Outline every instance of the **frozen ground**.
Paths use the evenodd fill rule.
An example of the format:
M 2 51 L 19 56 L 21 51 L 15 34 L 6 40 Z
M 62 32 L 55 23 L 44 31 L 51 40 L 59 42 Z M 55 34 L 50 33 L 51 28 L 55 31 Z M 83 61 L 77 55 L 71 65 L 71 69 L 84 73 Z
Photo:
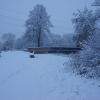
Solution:
M 69 60 L 68 56 L 59 55 L 47 54 L 36 55 L 36 58 L 29 58 L 29 53 L 19 51 L 13 52 L 15 51 L 11 52 L 8 52 L 2 53 L 2 57 L 0 59 L 0 100 L 100 100 L 100 81 L 98 80 L 93 80 L 82 78 L 78 76 L 74 76 L 69 70 L 70 66 L 68 65 L 65 73 L 64 63 L 67 62 L 67 65 L 69 61 Z

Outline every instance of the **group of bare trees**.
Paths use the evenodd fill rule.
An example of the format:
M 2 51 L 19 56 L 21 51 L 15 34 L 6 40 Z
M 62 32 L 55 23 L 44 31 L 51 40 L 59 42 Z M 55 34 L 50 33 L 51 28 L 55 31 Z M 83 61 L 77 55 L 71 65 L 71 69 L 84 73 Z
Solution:
M 61 35 L 51 33 L 51 31 L 50 31 L 53 26 L 50 21 L 50 17 L 47 12 L 45 7 L 42 5 L 36 5 L 29 14 L 29 17 L 25 24 L 26 28 L 26 30 L 23 36 L 20 38 L 16 40 L 16 49 L 26 48 L 33 47 L 59 47 L 63 46 L 64 47 L 70 46 L 72 45 L 68 44 L 69 42 L 73 44 L 72 41 L 73 43 L 73 38 L 69 38 L 72 39 L 70 40 L 67 41 L 68 38 L 66 37 L 70 37 L 69 33 L 67 36 L 67 34 L 61 37 Z
M 32 9 L 34 10 L 30 11 L 29 17 L 25 24 L 26 28 L 26 30 L 23 36 L 17 39 L 15 39 L 15 35 L 10 33 L 3 34 L 1 38 L 0 48 L 3 50 L 19 49 L 22 49 L 30 47 L 39 47 L 44 46 L 44 42 L 46 42 L 50 41 L 51 33 L 50 28 L 53 26 L 50 21 L 50 17 L 46 11 L 46 8 L 42 5 L 37 5 Z
M 70 40 L 67 41 L 68 38 L 66 37 L 70 37 L 70 35 L 65 35 L 63 36 L 51 33 L 51 31 L 50 31 L 53 26 L 50 20 L 50 17 L 47 12 L 45 7 L 42 5 L 36 5 L 30 12 L 28 18 L 28 19 L 25 23 L 26 30 L 25 31 L 22 37 L 21 37 L 17 39 L 14 34 L 10 33 L 3 34 L 0 40 L 1 40 L 0 47 L 3 50 L 21 49 L 29 48 L 30 47 L 57 47 L 64 46 L 62 47 L 70 46 L 72 45 L 68 44 L 69 42 L 73 44 L 72 38 L 69 38 Z

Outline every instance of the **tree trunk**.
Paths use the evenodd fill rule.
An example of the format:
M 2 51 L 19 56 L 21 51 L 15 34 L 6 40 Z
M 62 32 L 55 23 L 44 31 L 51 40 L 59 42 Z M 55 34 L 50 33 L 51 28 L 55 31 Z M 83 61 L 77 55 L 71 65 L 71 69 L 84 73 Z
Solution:
M 38 37 L 38 47 L 40 47 L 40 37 Z
M 42 46 L 41 45 L 41 28 L 38 33 L 38 47 Z

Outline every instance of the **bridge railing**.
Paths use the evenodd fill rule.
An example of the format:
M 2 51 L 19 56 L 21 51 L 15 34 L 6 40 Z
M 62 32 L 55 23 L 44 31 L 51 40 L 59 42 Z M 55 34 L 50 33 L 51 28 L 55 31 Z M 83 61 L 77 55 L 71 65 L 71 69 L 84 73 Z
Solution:
M 39 48 L 28 48 L 27 51 L 31 53 L 33 53 L 33 52 L 38 54 L 39 53 L 75 53 L 81 50 L 81 48 L 72 48 L 58 47 L 41 47 Z

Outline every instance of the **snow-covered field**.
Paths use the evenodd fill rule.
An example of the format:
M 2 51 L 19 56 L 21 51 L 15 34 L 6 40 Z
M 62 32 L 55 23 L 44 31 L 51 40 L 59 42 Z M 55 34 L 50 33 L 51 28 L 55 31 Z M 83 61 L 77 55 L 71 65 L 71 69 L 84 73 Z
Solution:
M 98 80 L 93 80 L 82 78 L 79 76 L 74 76 L 74 74 L 69 70 L 70 68 L 69 64 L 68 66 L 69 58 L 68 56 L 51 54 L 43 54 L 35 55 L 35 58 L 29 58 L 29 56 L 30 54 L 26 52 L 16 51 L 17 52 L 13 51 L 12 52 L 8 52 L 2 53 L 2 57 L 0 59 L 0 100 L 100 100 L 100 81 Z M 65 72 L 65 62 L 67 63 L 66 70 Z

